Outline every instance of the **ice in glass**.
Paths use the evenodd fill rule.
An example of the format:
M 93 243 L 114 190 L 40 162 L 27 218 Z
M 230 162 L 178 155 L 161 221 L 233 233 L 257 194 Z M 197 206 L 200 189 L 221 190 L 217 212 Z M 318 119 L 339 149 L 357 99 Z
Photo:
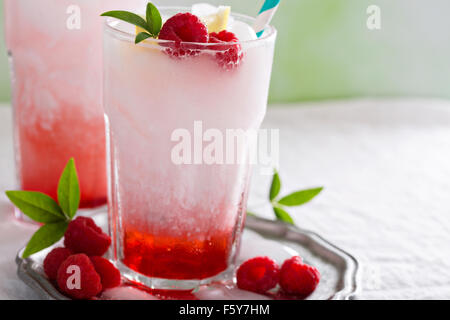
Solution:
M 134 45 L 135 29 L 127 23 L 110 18 L 106 22 L 104 38 L 104 93 L 110 170 L 110 217 L 115 249 L 115 258 L 125 276 L 154 288 L 181 288 L 206 281 L 221 274 L 233 266 L 245 217 L 248 186 L 251 169 L 248 163 L 249 151 L 240 154 L 245 160 L 234 163 L 195 163 L 196 147 L 192 146 L 192 164 L 173 162 L 173 153 L 178 143 L 173 139 L 181 129 L 194 139 L 200 123 L 204 132 L 210 129 L 225 136 L 227 130 L 257 130 L 265 116 L 276 32 L 271 27 L 261 39 L 244 41 L 239 44 L 242 55 L 238 64 L 228 65 L 223 55 L 237 43 L 216 45 L 200 44 L 184 44 L 182 54 L 174 54 L 174 42 L 151 39 L 138 45 Z M 160 10 L 165 19 L 190 9 L 165 8 Z M 252 18 L 235 15 L 235 26 L 252 23 Z M 203 148 L 209 144 L 203 141 Z

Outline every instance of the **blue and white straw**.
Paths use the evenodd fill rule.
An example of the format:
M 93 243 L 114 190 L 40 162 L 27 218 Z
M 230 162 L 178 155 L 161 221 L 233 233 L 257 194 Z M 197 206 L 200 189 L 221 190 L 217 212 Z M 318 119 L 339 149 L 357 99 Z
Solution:
M 280 0 L 266 0 L 264 4 L 259 13 L 255 23 L 253 27 L 258 37 L 258 38 L 262 36 L 265 30 L 269 25 L 280 3 Z

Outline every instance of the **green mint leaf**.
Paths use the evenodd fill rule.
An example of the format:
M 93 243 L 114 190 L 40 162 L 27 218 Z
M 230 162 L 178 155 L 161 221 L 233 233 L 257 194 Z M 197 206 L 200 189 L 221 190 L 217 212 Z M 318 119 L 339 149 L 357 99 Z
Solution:
M 63 222 L 49 223 L 41 227 L 32 237 L 28 243 L 25 250 L 23 254 L 23 258 L 26 258 L 40 251 L 49 247 L 59 241 L 63 237 L 68 226 L 68 221 Z
M 21 191 L 7 191 L 6 194 L 12 203 L 26 215 L 31 219 L 37 222 L 42 223 L 51 223 L 61 221 L 65 221 L 66 219 L 63 212 L 57 202 L 50 197 L 44 194 L 39 192 Z
M 80 190 L 76 168 L 74 158 L 70 159 L 63 172 L 60 178 L 57 191 L 58 201 L 60 206 L 63 211 L 70 219 L 74 217 L 78 209 L 80 201 Z
M 161 15 L 159 11 L 156 7 L 156 6 L 149 2 L 147 5 L 146 14 L 147 24 L 151 35 L 152 34 L 155 38 L 159 35 L 162 25 L 162 20 Z
M 152 37 L 153 36 L 145 32 L 142 32 L 137 35 L 135 40 L 135 44 L 137 44 L 147 39 Z
M 273 209 L 276 216 L 278 220 L 294 225 L 295 224 L 294 221 L 288 212 L 286 212 L 283 208 L 276 206 L 274 206 Z
M 323 189 L 323 187 L 311 189 L 296 192 L 284 197 L 278 201 L 279 204 L 292 207 L 293 206 L 299 206 L 304 204 L 310 201 L 318 195 Z
M 125 11 L 109 11 L 104 13 L 100 16 L 106 16 L 115 18 L 129 23 L 139 27 L 142 28 L 150 33 L 152 33 L 146 21 L 141 17 L 131 12 Z
M 277 171 L 274 172 L 274 173 L 269 195 L 270 201 L 273 201 L 278 195 L 280 191 L 281 187 L 281 181 L 279 175 Z
M 245 213 L 249 216 L 257 216 L 255 213 L 248 211 Z

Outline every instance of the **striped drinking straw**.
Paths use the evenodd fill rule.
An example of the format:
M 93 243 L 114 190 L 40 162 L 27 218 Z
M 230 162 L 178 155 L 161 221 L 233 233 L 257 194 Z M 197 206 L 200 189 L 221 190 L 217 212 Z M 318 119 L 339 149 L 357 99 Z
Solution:
M 259 13 L 255 23 L 253 27 L 258 37 L 258 38 L 262 36 L 265 30 L 270 23 L 275 13 L 278 8 L 280 1 L 281 0 L 266 0 L 264 4 Z

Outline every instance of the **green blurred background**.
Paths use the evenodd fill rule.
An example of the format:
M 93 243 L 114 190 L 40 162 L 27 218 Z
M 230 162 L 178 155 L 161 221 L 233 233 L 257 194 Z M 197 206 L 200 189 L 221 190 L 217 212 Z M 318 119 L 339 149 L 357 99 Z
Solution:
M 279 31 L 273 78 L 270 98 L 271 102 L 287 102 L 370 96 L 426 96 L 450 98 L 450 18 L 450 0 L 283 0 L 273 23 Z M 3 36 L 3 21 L 0 22 L 0 101 L 9 101 L 10 97 L 9 74 Z M 210 4 L 231 4 L 234 11 L 255 15 L 264 0 L 209 0 Z M 381 8 L 382 30 L 370 31 L 366 26 L 368 5 L 377 5 Z M 188 5 L 202 1 L 178 0 L 155 0 L 157 5 Z M 3 0 L 0 0 L 0 13 L 3 14 Z

